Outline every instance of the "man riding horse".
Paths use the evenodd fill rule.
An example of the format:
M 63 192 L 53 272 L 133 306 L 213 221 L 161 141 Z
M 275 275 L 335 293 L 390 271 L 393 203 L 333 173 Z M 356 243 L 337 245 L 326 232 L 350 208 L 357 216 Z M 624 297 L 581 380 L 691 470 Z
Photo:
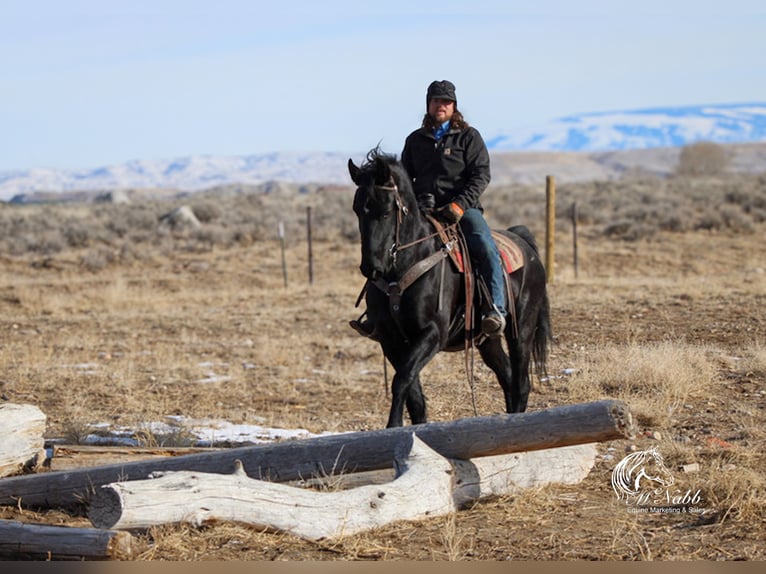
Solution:
M 479 132 L 467 123 L 458 109 L 454 84 L 446 80 L 432 82 L 427 89 L 427 110 L 421 127 L 410 134 L 406 139 L 401 160 L 412 181 L 420 208 L 446 222 L 458 224 L 464 236 L 470 257 L 487 287 L 491 301 L 482 318 L 481 330 L 490 337 L 501 337 L 506 325 L 506 313 L 504 273 L 499 253 L 484 215 L 479 198 L 490 182 L 490 160 L 487 148 Z M 361 334 L 375 338 L 375 325 L 363 316 L 349 324 Z

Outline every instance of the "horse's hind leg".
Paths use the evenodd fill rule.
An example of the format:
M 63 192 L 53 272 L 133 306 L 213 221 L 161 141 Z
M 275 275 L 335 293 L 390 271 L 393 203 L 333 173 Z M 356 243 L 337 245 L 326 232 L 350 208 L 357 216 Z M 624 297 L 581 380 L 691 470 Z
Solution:
M 528 399 L 531 388 L 531 384 L 529 368 L 531 359 L 534 334 L 534 325 L 531 329 L 522 324 L 520 328 L 519 338 L 515 339 L 510 336 L 506 337 L 509 350 L 510 362 L 513 374 L 511 386 L 511 409 L 507 412 L 525 412 L 527 407 Z
M 492 338 L 487 340 L 479 346 L 479 352 L 485 364 L 494 372 L 503 391 L 505 400 L 506 410 L 507 413 L 515 412 L 513 398 L 513 373 L 510 361 L 502 346 L 502 338 Z

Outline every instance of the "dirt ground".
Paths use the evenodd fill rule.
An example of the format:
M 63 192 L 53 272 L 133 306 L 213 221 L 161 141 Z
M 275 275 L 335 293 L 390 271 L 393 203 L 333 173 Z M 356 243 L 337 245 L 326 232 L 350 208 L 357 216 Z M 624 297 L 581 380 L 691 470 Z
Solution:
M 139 535 L 145 560 L 762 560 L 766 558 L 765 465 L 763 450 L 766 415 L 766 371 L 742 362 L 745 354 L 762 353 L 766 338 L 766 247 L 762 228 L 752 234 L 691 233 L 658 235 L 650 241 L 624 242 L 581 234 L 577 278 L 567 246 L 560 247 L 550 294 L 555 339 L 548 365 L 549 379 L 535 382 L 528 410 L 620 396 L 596 389 L 586 395 L 569 386 L 567 373 L 582 369 L 594 352 L 607 345 L 646 346 L 660 343 L 699 346 L 713 359 L 717 371 L 709 393 L 693 394 L 668 416 L 639 415 L 640 432 L 636 439 L 601 444 L 595 468 L 580 485 L 547 487 L 481 502 L 450 517 L 396 525 L 334 542 L 306 542 L 285 534 L 260 532 L 242 525 L 164 526 Z M 94 273 L 81 272 L 73 258 L 0 259 L 0 392 L 3 401 L 36 404 L 48 415 L 48 437 L 77 437 L 89 422 L 136 424 L 172 415 L 219 418 L 320 432 L 376 429 L 384 426 L 388 409 L 381 354 L 375 344 L 356 335 L 346 324 L 360 312 L 353 306 L 362 283 L 358 270 L 358 247 L 352 243 L 315 245 L 314 284 L 308 285 L 305 245 L 288 249 L 288 286 L 284 286 L 277 243 L 262 243 L 251 247 L 156 258 Z M 704 514 L 632 513 L 616 498 L 609 482 L 613 468 L 632 446 L 640 450 L 654 446 L 664 455 L 680 489 L 699 490 Z M 431 421 L 473 416 L 461 354 L 440 354 L 422 375 Z M 61 511 L 0 507 L 0 518 L 88 527 L 87 518 Z M 487 368 L 477 364 L 476 396 L 479 415 L 502 412 L 502 396 Z M 196 383 L 210 367 L 229 378 L 224 383 Z M 94 365 L 95 376 L 70 367 L 83 363 Z M 699 472 L 681 473 L 681 465 L 697 462 Z

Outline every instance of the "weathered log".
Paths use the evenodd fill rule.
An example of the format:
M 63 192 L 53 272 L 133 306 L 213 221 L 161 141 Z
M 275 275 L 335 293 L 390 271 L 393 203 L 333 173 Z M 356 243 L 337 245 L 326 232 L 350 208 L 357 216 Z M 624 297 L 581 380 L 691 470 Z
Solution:
M 78 468 L 117 464 L 156 459 L 207 452 L 213 452 L 219 449 L 196 447 L 148 447 L 85 445 L 54 445 L 48 460 L 48 465 L 51 471 L 69 470 Z
M 31 507 L 68 507 L 88 500 L 96 487 L 116 481 L 144 479 L 153 472 L 186 470 L 197 472 L 231 473 L 236 459 L 241 461 L 248 476 L 279 482 L 332 474 L 377 470 L 391 467 L 396 451 L 409 448 L 412 434 L 416 431 L 420 439 L 444 457 L 464 460 L 487 456 L 628 438 L 634 433 L 631 413 L 624 403 L 612 399 L 510 415 L 506 414 L 372 431 L 350 433 L 230 449 L 221 451 L 162 459 L 11 478 L 0 480 L 0 504 L 21 504 Z
M 46 422 L 46 415 L 38 408 L 32 405 L 7 403 L 0 405 L 0 460 L 0 477 L 16 474 L 27 468 L 34 469 L 45 460 L 44 437 Z
M 134 538 L 127 532 L 88 528 L 81 528 L 23 523 L 18 521 L 0 520 L 0 554 L 14 558 L 40 557 L 47 558 L 88 559 L 131 559 L 134 554 Z
M 481 458 L 470 461 L 448 461 L 414 436 L 408 457 L 397 464 L 397 478 L 388 484 L 363 486 L 343 491 L 323 492 L 248 478 L 241 467 L 231 475 L 187 472 L 170 472 L 149 480 L 113 483 L 99 488 L 92 501 L 89 516 L 94 525 L 101 528 L 140 529 L 162 524 L 184 522 L 199 524 L 209 521 L 236 521 L 271 530 L 287 532 L 311 540 L 334 538 L 355 534 L 402 520 L 414 520 L 445 515 L 487 496 L 508 494 L 525 487 L 554 483 L 576 483 L 585 478 L 595 462 L 596 450 L 593 444 Z

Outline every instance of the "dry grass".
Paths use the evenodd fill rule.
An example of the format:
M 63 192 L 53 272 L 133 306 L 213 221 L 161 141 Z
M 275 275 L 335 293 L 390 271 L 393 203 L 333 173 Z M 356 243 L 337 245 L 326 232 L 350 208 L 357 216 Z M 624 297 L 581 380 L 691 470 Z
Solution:
M 720 381 L 717 366 L 710 349 L 681 342 L 662 342 L 648 344 L 606 345 L 595 350 L 583 358 L 582 367 L 569 380 L 570 392 L 586 400 L 598 400 L 605 397 L 618 398 L 630 405 L 642 424 L 648 427 L 667 428 L 677 417 L 678 411 L 688 405 L 691 399 L 705 398 L 720 391 Z
M 747 345 L 742 351 L 740 368 L 746 372 L 756 376 L 764 376 L 766 373 L 766 348 L 762 342 L 757 341 Z

